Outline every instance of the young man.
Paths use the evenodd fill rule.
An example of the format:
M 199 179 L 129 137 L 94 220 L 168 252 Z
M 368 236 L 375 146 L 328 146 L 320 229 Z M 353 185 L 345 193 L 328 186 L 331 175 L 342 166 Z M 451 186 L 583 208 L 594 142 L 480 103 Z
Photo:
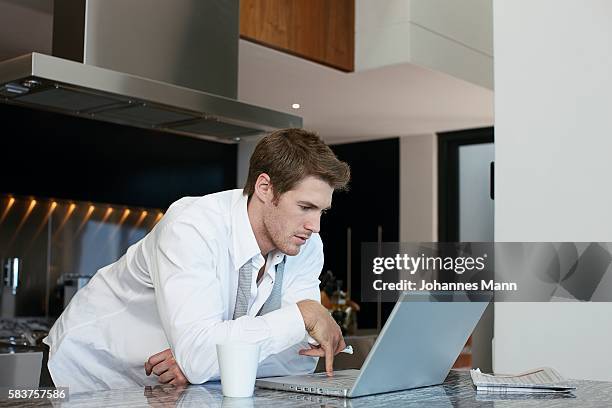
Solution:
M 231 190 L 200 197 L 186 197 L 172 204 L 163 218 L 147 236 L 129 248 L 118 261 L 99 270 L 86 287 L 77 293 L 44 340 L 50 346 L 49 371 L 56 386 L 70 386 L 72 392 L 153 384 L 159 382 L 180 385 L 188 382 L 198 384 L 219 377 L 215 345 L 234 340 L 262 343 L 258 376 L 304 373 L 313 371 L 317 357 L 325 357 L 327 374 L 332 375 L 333 357 L 345 347 L 340 329 L 319 302 L 318 278 L 323 265 L 323 250 L 319 232 L 321 214 L 330 207 L 333 190 L 346 188 L 350 171 L 316 135 L 300 129 L 286 129 L 271 134 L 259 142 L 251 158 L 248 178 L 244 190 Z M 310 348 L 305 340 L 307 333 L 321 345 Z

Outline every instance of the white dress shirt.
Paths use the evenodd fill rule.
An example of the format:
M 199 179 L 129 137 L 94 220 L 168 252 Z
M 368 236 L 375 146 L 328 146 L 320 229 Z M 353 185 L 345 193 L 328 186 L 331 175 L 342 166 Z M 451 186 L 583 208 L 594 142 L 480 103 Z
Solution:
M 50 346 L 49 371 L 56 386 L 69 386 L 72 392 L 157 384 L 157 375 L 145 376 L 144 363 L 152 354 L 171 348 L 178 364 L 189 381 L 198 384 L 219 377 L 215 344 L 233 340 L 262 343 L 258 376 L 282 375 L 312 372 L 317 359 L 298 355 L 298 349 L 307 347 L 304 323 L 296 302 L 303 299 L 320 300 L 318 277 L 323 265 L 323 247 L 319 234 L 313 234 L 296 256 L 287 256 L 282 284 L 282 308 L 262 316 L 256 315 L 272 291 L 276 264 L 282 261 L 284 254 L 272 250 L 265 261 L 260 252 L 247 213 L 247 198 L 241 190 L 231 190 L 200 197 L 186 197 L 172 204 L 165 215 L 149 234 L 131 247 L 118 261 L 99 270 L 85 287 L 79 290 L 43 341 Z M 239 268 L 250 261 L 253 270 L 248 314 L 232 321 L 238 286 Z M 257 273 L 265 263 L 266 270 L 258 285 Z

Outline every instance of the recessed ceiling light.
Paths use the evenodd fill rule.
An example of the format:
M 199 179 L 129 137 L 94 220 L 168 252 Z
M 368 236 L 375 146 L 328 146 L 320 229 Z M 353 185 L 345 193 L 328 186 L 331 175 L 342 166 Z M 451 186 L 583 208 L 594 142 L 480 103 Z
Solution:
M 300 104 L 298 103 L 293 103 L 292 106 L 293 109 L 298 109 L 300 108 Z

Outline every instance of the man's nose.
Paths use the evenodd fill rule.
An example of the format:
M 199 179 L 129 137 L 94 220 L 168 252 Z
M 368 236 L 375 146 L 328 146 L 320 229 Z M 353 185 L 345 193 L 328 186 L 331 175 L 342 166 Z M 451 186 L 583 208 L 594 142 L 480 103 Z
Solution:
M 313 233 L 318 233 L 320 230 L 320 214 L 317 214 L 310 218 L 306 223 L 304 227 Z

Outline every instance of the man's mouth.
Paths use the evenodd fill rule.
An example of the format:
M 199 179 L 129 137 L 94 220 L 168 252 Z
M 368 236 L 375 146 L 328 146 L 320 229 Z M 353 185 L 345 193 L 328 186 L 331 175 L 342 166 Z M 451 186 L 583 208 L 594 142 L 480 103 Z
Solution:
M 304 244 L 309 237 L 310 236 L 300 235 L 294 235 L 294 236 L 299 242 L 299 244 Z

